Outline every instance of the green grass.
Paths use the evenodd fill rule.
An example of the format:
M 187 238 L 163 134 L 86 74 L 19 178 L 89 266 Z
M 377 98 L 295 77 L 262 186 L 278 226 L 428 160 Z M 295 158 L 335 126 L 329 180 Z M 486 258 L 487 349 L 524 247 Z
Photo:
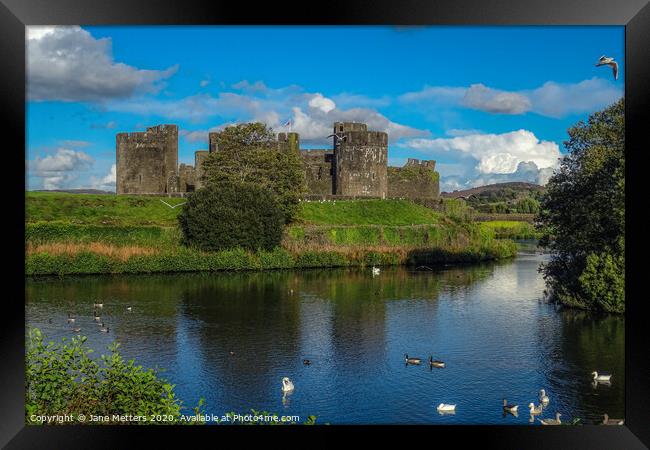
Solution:
M 138 273 L 221 270 L 249 270 L 343 266 L 465 262 L 512 257 L 516 251 L 512 242 L 496 239 L 499 227 L 473 223 L 452 212 L 440 212 L 403 200 L 367 200 L 324 202 L 302 202 L 299 220 L 287 228 L 282 246 L 270 252 L 248 252 L 239 249 L 207 253 L 182 246 L 176 217 L 181 207 L 172 209 L 161 203 L 159 197 L 119 196 L 29 192 L 27 196 L 26 243 L 26 271 L 27 275 L 105 273 Z M 162 198 L 172 205 L 185 201 L 178 198 Z
M 320 202 L 316 201 L 302 202 L 298 220 L 305 223 L 323 225 L 327 224 L 334 225 L 411 225 L 434 224 L 440 222 L 441 214 L 423 206 L 418 205 L 406 200 L 391 200 L 356 200 Z
M 531 223 L 518 221 L 506 221 L 501 220 L 497 221 L 479 222 L 482 228 L 494 231 L 496 237 L 502 239 L 539 239 L 540 234 Z
M 176 218 L 182 207 L 172 209 L 161 202 L 163 200 L 173 206 L 187 200 L 180 198 L 169 198 L 138 196 L 127 196 L 31 192 L 26 192 L 26 219 L 27 223 L 40 222 L 56 222 L 76 224 L 97 225 L 141 225 L 176 226 L 177 222 Z

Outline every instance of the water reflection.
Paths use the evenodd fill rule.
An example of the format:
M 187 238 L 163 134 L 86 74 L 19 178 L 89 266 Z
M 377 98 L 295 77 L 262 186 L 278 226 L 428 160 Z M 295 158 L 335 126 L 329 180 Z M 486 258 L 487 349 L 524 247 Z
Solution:
M 544 256 L 529 250 L 510 262 L 416 271 L 408 268 L 384 268 L 374 278 L 370 270 L 344 269 L 295 272 L 235 273 L 100 277 L 27 281 L 27 324 L 40 327 L 50 339 L 73 335 L 66 315 L 77 315 L 76 325 L 100 354 L 113 339 L 120 341 L 122 352 L 145 366 L 164 367 L 179 396 L 190 406 L 204 396 L 208 412 L 220 415 L 228 411 L 264 410 L 318 416 L 321 423 L 458 423 L 527 424 L 537 422 L 529 414 L 503 416 L 502 398 L 521 407 L 537 401 L 539 390 L 545 388 L 551 401 L 539 417 L 554 417 L 556 410 L 568 418 L 602 421 L 603 412 L 613 417 L 623 417 L 624 359 L 623 351 L 624 321 L 622 317 L 595 317 L 587 313 L 560 311 L 541 301 L 544 285 L 537 269 Z M 110 328 L 110 333 L 100 333 L 93 319 L 93 303 L 103 301 L 102 318 Z M 590 373 L 595 370 L 613 372 L 612 385 L 591 385 Z M 442 403 L 458 404 L 457 414 L 436 414 L 436 406 Z M 404 365 L 404 353 L 424 359 L 422 365 Z M 296 390 L 283 394 L 281 379 L 289 376 Z M 430 356 L 446 362 L 446 368 L 435 368 L 428 364 Z

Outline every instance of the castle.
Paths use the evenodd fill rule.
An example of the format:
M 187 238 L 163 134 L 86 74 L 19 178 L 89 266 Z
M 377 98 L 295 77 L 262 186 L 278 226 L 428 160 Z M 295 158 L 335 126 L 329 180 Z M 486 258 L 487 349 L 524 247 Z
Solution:
M 308 198 L 414 198 L 433 199 L 439 196 L 439 182 L 434 161 L 421 161 L 410 158 L 403 168 L 387 167 L 388 137 L 386 132 L 368 131 L 366 124 L 353 122 L 335 122 L 333 128 L 333 148 L 301 150 L 298 132 L 278 133 L 277 144 L 279 150 L 298 152 L 303 159 Z M 178 164 L 178 127 L 174 125 L 160 125 L 148 128 L 144 132 L 118 133 L 116 139 L 116 194 L 165 195 L 184 195 L 202 187 L 202 164 L 209 154 L 218 151 L 220 132 L 210 132 L 208 138 L 208 150 L 195 151 L 195 165 Z

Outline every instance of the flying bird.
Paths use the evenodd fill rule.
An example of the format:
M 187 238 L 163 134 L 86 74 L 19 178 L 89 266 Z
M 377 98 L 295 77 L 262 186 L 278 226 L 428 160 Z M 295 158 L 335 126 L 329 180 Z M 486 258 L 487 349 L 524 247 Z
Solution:
M 346 141 L 347 136 L 343 135 L 333 134 L 330 135 L 326 137 L 328 138 L 333 137 L 335 138 L 335 144 L 338 144 L 340 140 L 341 141 Z
M 597 67 L 605 65 L 611 66 L 613 71 L 614 79 L 617 80 L 618 78 L 618 64 L 614 59 L 614 58 L 603 55 L 599 58 L 599 62 L 595 65 Z

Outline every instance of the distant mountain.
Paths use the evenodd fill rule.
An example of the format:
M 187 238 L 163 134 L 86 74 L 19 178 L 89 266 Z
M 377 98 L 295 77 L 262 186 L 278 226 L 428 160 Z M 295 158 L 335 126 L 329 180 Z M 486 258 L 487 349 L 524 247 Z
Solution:
M 497 194 L 506 191 L 510 191 L 522 194 L 527 193 L 531 194 L 544 191 L 544 187 L 540 185 L 524 182 L 507 182 L 503 183 L 498 183 L 462 190 L 458 190 L 451 192 L 443 192 L 440 194 L 442 198 L 458 198 L 460 197 L 467 198 L 473 195 L 483 197 L 492 193 Z
M 36 190 L 36 192 L 56 192 L 76 194 L 96 194 L 115 195 L 115 192 L 108 191 L 95 189 L 57 189 L 53 190 Z

